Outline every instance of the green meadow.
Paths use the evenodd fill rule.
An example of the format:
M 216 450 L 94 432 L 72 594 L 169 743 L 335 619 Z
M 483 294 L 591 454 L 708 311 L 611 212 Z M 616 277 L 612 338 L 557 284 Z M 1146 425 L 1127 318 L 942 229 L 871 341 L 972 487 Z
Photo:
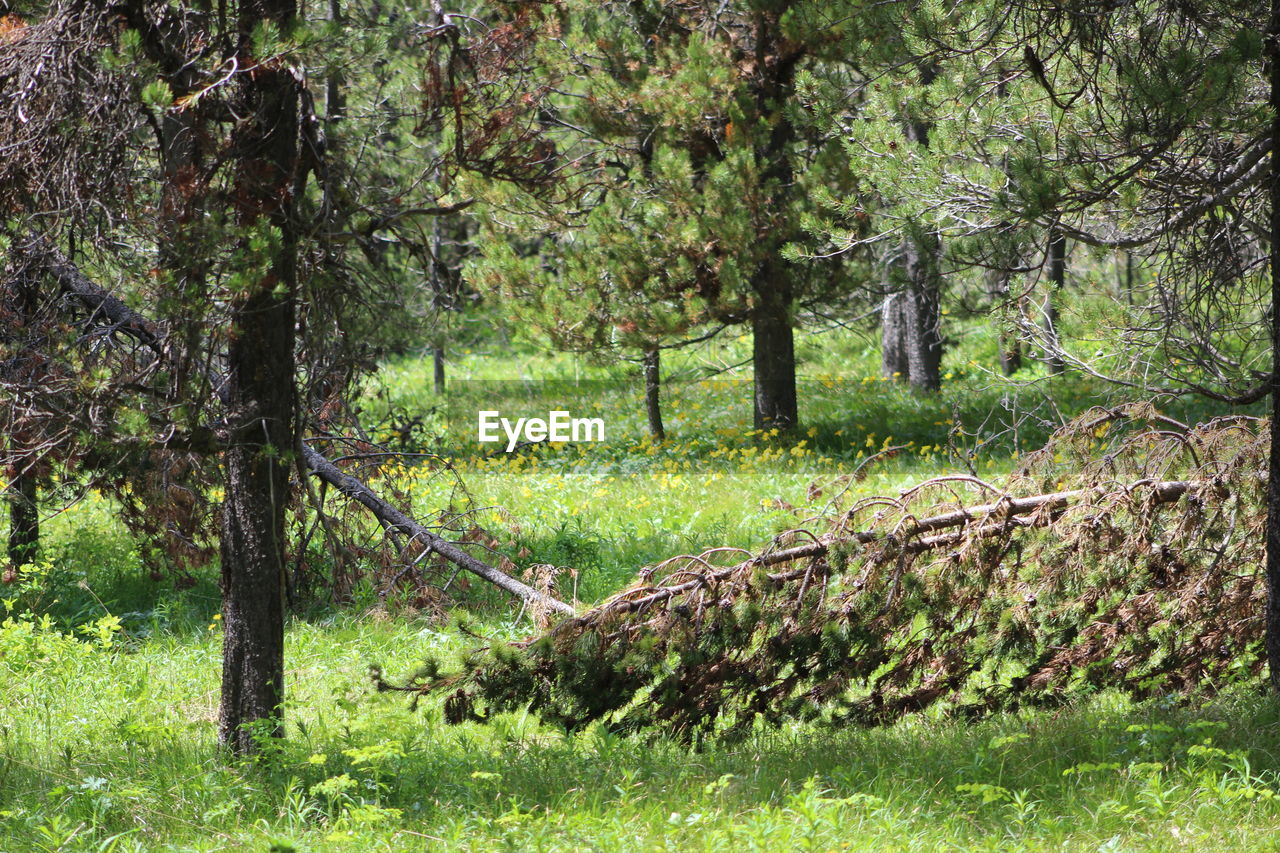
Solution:
M 926 714 L 880 730 L 838 729 L 796 723 L 729 746 L 710 743 L 697 750 L 657 735 L 620 738 L 599 727 L 568 736 L 524 714 L 506 715 L 488 725 L 445 726 L 439 702 L 374 691 L 368 668 L 378 665 L 393 683 L 429 654 L 460 652 L 481 641 L 526 637 L 537 630 L 528 617 L 489 589 L 457 585 L 446 603 L 468 626 L 379 593 L 377 572 L 369 570 L 342 607 L 315 602 L 293 616 L 287 629 L 287 738 L 248 763 L 228 759 L 214 745 L 221 635 L 215 570 L 182 585 L 149 579 L 105 500 L 92 494 L 48 522 L 43 564 L 4 590 L 0 649 L 0 848 L 7 851 L 246 850 L 753 850 L 1260 849 L 1280 838 L 1280 707 L 1244 685 L 1210 699 L 1139 704 L 1105 692 L 1052 712 L 1023 712 L 965 724 Z M 945 392 L 925 399 L 878 375 L 874 342 L 842 330 L 803 338 L 802 430 L 790 440 L 753 432 L 741 369 L 712 375 L 712 366 L 740 361 L 742 339 L 668 359 L 665 443 L 647 437 L 635 373 L 565 357 L 496 347 L 453 354 L 448 402 L 431 390 L 429 361 L 407 358 L 387 364 L 367 387 L 366 417 L 385 442 L 418 452 L 381 463 L 371 484 L 404 498 L 421 518 L 459 512 L 493 536 L 495 553 L 517 572 L 554 564 L 560 594 L 588 605 L 627 585 L 639 569 L 670 556 L 718 547 L 752 550 L 861 496 L 896 493 L 925 478 L 963 470 L 997 483 L 1021 452 L 1039 445 L 1065 417 L 1122 398 L 1107 387 L 1074 375 L 1051 379 L 1031 369 L 1014 384 L 990 373 L 994 344 L 976 326 L 948 356 Z M 505 387 L 552 387 L 578 382 L 609 427 L 602 443 L 528 448 L 512 454 L 475 447 L 455 420 Z M 1216 413 L 1204 403 L 1168 401 L 1163 410 L 1188 421 Z

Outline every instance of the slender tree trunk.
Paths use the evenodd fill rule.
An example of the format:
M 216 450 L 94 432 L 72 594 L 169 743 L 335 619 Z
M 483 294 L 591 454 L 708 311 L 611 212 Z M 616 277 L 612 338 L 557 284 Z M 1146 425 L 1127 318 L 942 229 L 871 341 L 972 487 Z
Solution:
M 904 244 L 905 267 L 908 283 L 904 301 L 906 358 L 910 385 L 915 391 L 936 392 L 941 386 L 941 365 L 943 346 L 940 330 L 940 276 L 938 268 L 939 249 L 936 234 L 907 240 Z
M 1270 261 L 1272 282 L 1270 323 L 1273 367 L 1270 379 L 1271 412 L 1266 535 L 1266 573 L 1268 594 L 1266 609 L 1266 647 L 1270 682 L 1273 693 L 1280 694 L 1280 161 L 1273 155 L 1271 159 L 1270 186 Z M 1272 111 L 1272 140 L 1280 140 L 1280 1 L 1271 2 L 1266 55 L 1270 73 L 1270 104 Z
M 1125 266 L 1126 272 L 1126 291 L 1128 299 L 1128 303 L 1131 305 L 1135 304 L 1134 258 L 1132 252 L 1126 252 L 1126 262 Z
M 903 276 L 905 280 L 903 311 L 905 315 L 904 338 L 909 383 L 915 391 L 936 392 L 941 387 L 941 366 L 943 343 L 940 327 L 941 277 L 941 239 L 937 233 L 921 229 L 912 229 L 902 243 Z M 908 119 L 903 130 L 907 141 L 923 148 L 929 148 L 930 123 Z M 932 63 L 920 66 L 920 81 L 928 87 L 936 78 L 937 69 Z
M 1116 268 L 1118 291 L 1118 296 L 1124 299 L 1125 303 L 1130 306 L 1134 305 L 1134 269 L 1133 256 L 1132 252 L 1124 251 L 1122 264 L 1117 259 Z
M 32 461 L 22 450 L 31 446 L 33 436 L 27 435 L 23 429 L 13 429 L 8 434 L 4 436 L 12 477 L 7 489 L 10 520 L 7 554 L 13 570 L 34 561 L 39 543 L 38 486 L 35 474 L 31 469 Z M 39 308 L 35 287 L 30 285 L 31 277 L 23 275 L 14 288 L 15 301 L 13 305 L 22 317 L 31 317 Z M 7 334 L 0 334 L 0 349 L 12 352 L 11 347 L 25 351 L 27 343 L 12 338 Z M 39 374 L 29 375 L 30 380 L 38 381 Z M 7 366 L 0 364 L 0 370 L 10 370 Z
M 779 257 L 770 257 L 764 264 L 755 288 L 757 299 L 753 312 L 754 425 L 757 430 L 776 428 L 785 431 L 798 425 L 798 413 L 791 287 L 787 272 L 780 269 L 785 262 Z
M 1003 248 L 996 251 L 992 268 L 986 274 L 988 294 L 995 308 L 999 352 L 998 357 L 1003 376 L 1012 376 L 1022 368 L 1022 333 L 1017 321 L 1022 309 L 1022 297 L 1011 305 L 1010 268 L 1016 266 L 1017 251 Z M 1007 96 L 1007 69 L 1000 64 L 996 70 L 996 94 L 1003 101 Z M 1002 171 L 1010 185 L 1016 185 L 1016 178 L 1010 174 L 1007 153 L 1002 159 Z
M 1049 347 L 1046 360 L 1051 374 L 1058 375 L 1064 371 L 1065 366 L 1060 354 L 1060 341 L 1058 333 L 1059 321 L 1058 305 L 1065 282 L 1066 256 L 1066 238 L 1055 229 L 1050 232 L 1049 239 L 1047 264 L 1048 284 L 1043 313 L 1044 331 Z
M 987 271 L 987 289 L 993 304 L 994 319 L 997 327 L 1000 366 L 1004 376 L 1013 376 L 1022 366 L 1021 336 L 1011 314 L 1018 308 L 1010 302 L 1011 291 L 1009 285 L 1010 273 L 1003 269 L 992 269 Z
M 433 367 L 433 383 L 434 389 L 437 395 L 443 395 L 445 389 L 446 377 L 445 350 L 443 344 L 435 344 L 432 349 Z
M 646 411 L 650 432 L 653 438 L 660 442 L 666 439 L 662 416 L 660 397 L 660 351 L 656 346 L 643 352 L 642 366 L 645 388 L 645 401 Z
M 33 562 L 37 554 L 39 538 L 38 489 L 35 476 L 29 472 L 15 474 L 8 491 L 10 514 L 10 525 L 8 543 L 8 557 L 12 567 L 17 568 Z
M 937 265 L 938 253 L 936 235 L 909 236 L 900 244 L 898 257 L 886 264 L 885 286 L 888 292 L 881 306 L 882 372 L 885 377 L 907 382 L 917 391 L 931 392 L 940 389 L 943 346 L 940 330 L 940 278 Z
M 223 504 L 221 542 L 224 643 L 219 739 L 239 754 L 254 752 L 262 735 L 282 735 L 285 510 L 289 500 L 289 474 L 297 444 L 295 433 L 296 382 L 294 356 L 297 239 L 293 201 L 298 165 L 299 91 L 291 70 L 282 64 L 259 66 L 254 75 L 241 75 L 244 122 L 232 141 L 239 161 L 234 195 L 239 228 L 253 231 L 269 225 L 279 238 L 269 260 L 269 271 L 232 300 L 226 393 L 230 440 L 225 454 L 226 496 Z M 293 0 L 240 0 L 241 52 L 249 56 L 254 27 L 267 20 L 286 30 L 295 15 Z

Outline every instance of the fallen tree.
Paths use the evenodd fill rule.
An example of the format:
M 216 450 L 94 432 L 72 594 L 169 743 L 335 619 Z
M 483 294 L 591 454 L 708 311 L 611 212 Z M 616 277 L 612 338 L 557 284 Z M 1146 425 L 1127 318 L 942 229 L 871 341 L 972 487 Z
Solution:
M 1087 690 L 1113 686 L 1136 696 L 1192 691 L 1255 677 L 1262 667 L 1262 539 L 1266 428 L 1249 419 L 1222 420 L 1181 432 L 1148 405 L 1092 412 L 1066 427 L 1000 490 L 973 477 L 938 478 L 897 498 L 867 498 L 830 516 L 825 535 L 798 530 L 773 549 L 723 565 L 734 548 L 675 558 L 646 571 L 632 588 L 528 641 L 478 648 L 457 668 L 432 660 L 403 685 L 378 678 L 379 687 L 422 695 L 444 692 L 448 720 L 482 720 L 527 707 L 571 731 L 599 721 L 620 732 L 654 727 L 688 737 L 743 735 L 757 725 L 812 718 L 876 725 L 943 702 L 955 713 L 975 714 L 1028 704 L 1052 704 Z M 1028 494 L 1030 488 L 1069 479 L 1078 487 Z M 976 490 L 1000 495 L 980 504 L 964 499 Z
M 348 473 L 303 441 L 300 454 L 310 472 L 345 496 L 365 507 L 384 527 L 418 543 L 453 564 L 514 596 L 534 608 L 551 613 L 571 615 L 575 612 L 572 606 L 534 588 L 488 564 L 411 517 L 382 498 L 365 483 Z M 149 320 L 93 281 L 59 251 L 37 235 L 30 235 L 17 250 L 27 269 L 42 271 L 56 284 L 61 295 L 74 302 L 84 314 L 79 323 L 99 337 L 116 338 L 123 336 L 144 347 L 158 359 L 165 359 L 164 333 Z M 171 431 L 169 441 L 185 450 L 192 445 L 191 439 Z M 212 374 L 209 382 L 215 390 L 222 386 L 221 377 Z M 209 449 L 218 446 L 203 436 L 200 446 Z

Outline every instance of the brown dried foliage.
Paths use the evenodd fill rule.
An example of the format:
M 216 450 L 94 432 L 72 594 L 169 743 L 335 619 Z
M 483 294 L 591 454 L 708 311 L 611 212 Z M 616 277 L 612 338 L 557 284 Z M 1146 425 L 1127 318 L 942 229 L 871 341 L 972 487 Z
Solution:
M 126 189 L 133 161 L 134 133 L 142 119 L 131 96 L 128 78 L 107 68 L 100 57 L 116 43 L 116 28 L 111 16 L 91 4 L 60 2 L 39 20 L 27 23 L 10 16 L 0 19 L 0 152 L 0 218 L 28 211 L 56 212 L 63 221 L 83 221 L 106 211 L 102 199 L 118 199 Z

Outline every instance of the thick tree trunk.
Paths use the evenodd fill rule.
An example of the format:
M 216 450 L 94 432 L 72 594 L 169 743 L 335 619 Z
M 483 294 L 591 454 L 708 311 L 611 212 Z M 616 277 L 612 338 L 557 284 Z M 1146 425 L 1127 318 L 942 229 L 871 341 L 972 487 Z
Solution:
M 1044 332 L 1048 345 L 1046 361 L 1051 374 L 1058 375 L 1064 371 L 1065 365 L 1061 356 L 1060 341 L 1058 333 L 1059 319 L 1058 305 L 1065 282 L 1066 256 L 1066 238 L 1055 229 L 1050 232 L 1049 239 L 1047 265 L 1048 288 L 1046 293 L 1043 312 Z
M 757 279 L 755 290 L 757 299 L 753 312 L 754 426 L 757 430 L 776 428 L 785 432 L 798 424 L 795 355 L 791 289 L 787 272 L 781 268 L 785 262 L 779 257 L 772 257 L 766 261 Z
M 662 417 L 660 394 L 661 385 L 660 372 L 660 350 L 656 347 L 646 350 L 643 354 L 642 366 L 645 388 L 645 406 L 651 436 L 657 441 L 664 441 L 666 437 Z
M 797 137 L 795 125 L 784 108 L 794 98 L 796 68 L 803 55 L 785 36 L 775 11 L 755 15 L 756 82 L 752 86 L 756 120 L 770 129 L 755 145 L 754 159 L 767 195 L 761 207 L 754 211 L 757 237 L 763 251 L 751 282 L 755 303 L 752 310 L 754 389 L 753 421 L 756 429 L 790 430 L 798 425 L 794 332 L 795 310 L 795 271 L 782 257 L 782 248 L 791 241 L 794 227 L 778 228 L 783 212 L 796 195 L 796 181 L 789 153 Z
M 226 382 L 229 442 L 224 458 L 226 484 L 221 537 L 224 644 L 219 736 L 223 743 L 241 755 L 257 750 L 259 737 L 282 735 L 285 511 L 289 498 L 289 475 L 297 443 L 295 432 L 296 382 L 294 353 L 297 243 L 293 199 L 299 159 L 298 130 L 299 95 L 296 81 L 288 66 L 276 64 L 259 66 L 253 75 L 242 75 L 244 122 L 232 142 L 238 160 L 235 197 L 238 226 L 253 231 L 268 225 L 279 237 L 268 263 L 269 271 L 232 300 Z M 250 55 L 253 30 L 262 22 L 273 22 L 285 31 L 296 13 L 292 0 L 240 0 L 241 52 Z
M 284 514 L 288 499 L 288 455 L 292 449 L 293 414 L 292 335 L 281 345 L 282 316 L 288 315 L 292 326 L 292 305 L 279 305 L 268 295 L 243 305 L 233 329 L 237 337 L 229 355 L 228 402 L 236 428 L 225 456 L 226 494 L 222 510 L 221 551 L 224 636 L 222 690 L 219 724 L 220 740 L 238 754 L 256 751 L 255 735 L 282 735 L 280 719 L 283 690 L 284 560 Z M 261 729 L 254 725 L 265 720 L 273 721 Z
M 12 567 L 17 568 L 33 562 L 37 554 L 39 538 L 38 489 L 35 476 L 29 472 L 15 474 L 8 491 L 10 514 L 10 525 L 8 543 L 8 557 Z
M 1268 498 L 1266 529 L 1266 572 L 1268 596 L 1266 610 L 1266 647 L 1270 682 L 1273 693 L 1280 694 L 1280 163 L 1273 151 L 1269 184 L 1270 194 L 1271 340 L 1273 365 L 1270 380 L 1271 411 L 1270 434 L 1270 455 L 1267 492 Z M 1273 144 L 1280 140 L 1280 2 L 1273 0 L 1270 10 L 1266 56 L 1270 72 L 1270 106 L 1273 112 L 1271 129 Z

